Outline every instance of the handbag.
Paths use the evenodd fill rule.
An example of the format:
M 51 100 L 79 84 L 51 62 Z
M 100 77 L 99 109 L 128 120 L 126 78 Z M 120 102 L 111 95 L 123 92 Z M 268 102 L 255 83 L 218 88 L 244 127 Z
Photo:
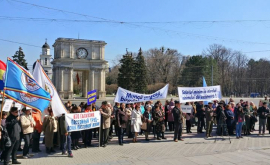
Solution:
M 147 130 L 147 123 L 145 122 L 143 122 L 141 126 L 142 131 L 143 130 Z

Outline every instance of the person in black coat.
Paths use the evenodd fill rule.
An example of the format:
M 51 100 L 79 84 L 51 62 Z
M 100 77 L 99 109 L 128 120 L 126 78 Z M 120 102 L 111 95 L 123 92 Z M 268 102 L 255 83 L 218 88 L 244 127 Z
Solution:
M 174 123 L 175 127 L 174 134 L 174 141 L 177 142 L 179 141 L 177 140 L 183 141 L 182 136 L 182 131 L 183 117 L 183 113 L 181 109 L 181 103 L 180 105 L 179 101 L 175 101 L 175 106 L 172 111 L 174 118 Z
M 265 128 L 267 115 L 269 114 L 269 107 L 268 109 L 267 104 L 268 103 L 264 102 L 262 107 L 259 108 L 257 112 L 259 116 L 259 135 L 261 135 L 261 131 L 263 136 L 265 133 Z
M 10 160 L 10 155 L 12 155 L 12 164 L 21 164 L 21 163 L 17 161 L 17 151 L 19 147 L 20 143 L 20 135 L 22 131 L 22 129 L 20 123 L 20 118 L 18 114 L 18 108 L 16 107 L 12 107 L 10 111 L 10 115 L 7 117 L 6 122 L 6 128 L 10 138 L 11 142 L 11 147 L 8 148 L 4 151 L 6 152 L 5 155 L 4 165 L 8 165 Z
M 203 130 L 203 127 L 205 124 L 204 120 L 205 116 L 205 108 L 203 107 L 203 103 L 201 100 L 196 106 L 198 120 L 197 133 L 203 133 L 202 128 Z
M 216 112 L 217 128 L 217 135 L 222 135 L 223 132 L 223 135 L 226 135 L 226 131 L 225 130 L 227 126 L 226 125 L 226 117 L 224 111 L 224 103 L 225 102 L 221 101 L 218 103 L 218 107 L 216 108 Z

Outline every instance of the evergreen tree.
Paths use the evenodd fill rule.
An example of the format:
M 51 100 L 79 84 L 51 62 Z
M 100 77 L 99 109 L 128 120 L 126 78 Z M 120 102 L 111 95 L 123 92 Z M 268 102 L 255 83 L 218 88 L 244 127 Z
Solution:
M 124 54 L 123 57 L 120 61 L 121 64 L 119 70 L 117 81 L 118 82 L 118 86 L 128 90 L 132 90 L 133 89 L 134 77 L 134 60 L 132 54 L 128 54 L 128 51 L 125 56 Z
M 142 49 L 140 48 L 134 64 L 134 77 L 135 75 L 134 84 L 134 88 L 136 92 L 141 93 L 145 93 L 147 89 L 147 72 L 145 60 L 143 55 L 142 54 Z
M 17 50 L 13 57 L 13 61 L 15 61 L 16 62 L 27 70 L 28 70 L 27 66 L 27 62 L 26 62 L 24 53 L 22 48 L 20 46 L 18 52 Z

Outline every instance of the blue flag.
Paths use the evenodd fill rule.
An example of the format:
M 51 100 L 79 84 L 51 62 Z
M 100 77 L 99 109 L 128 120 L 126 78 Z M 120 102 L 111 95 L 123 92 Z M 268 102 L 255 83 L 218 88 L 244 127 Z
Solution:
M 203 87 L 207 87 L 207 84 L 205 79 L 203 75 Z M 210 101 L 204 101 L 204 105 L 208 105 L 208 102 Z
M 31 74 L 22 67 L 13 61 L 9 58 L 8 57 L 6 72 L 4 89 L 5 91 L 5 95 L 11 99 L 24 105 L 30 107 L 34 108 L 38 110 L 42 111 L 49 105 L 51 98 L 50 94 L 41 87 L 36 81 Z

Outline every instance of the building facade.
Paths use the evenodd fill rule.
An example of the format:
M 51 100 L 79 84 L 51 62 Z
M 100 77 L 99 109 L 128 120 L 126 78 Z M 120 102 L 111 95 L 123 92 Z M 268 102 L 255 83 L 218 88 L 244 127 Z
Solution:
M 53 71 L 53 76 L 52 80 L 59 94 L 62 99 L 73 99 L 74 95 L 73 86 L 73 75 L 76 71 L 82 72 L 82 80 L 79 81 L 82 83 L 82 97 L 87 97 L 87 92 L 96 89 L 98 98 L 106 98 L 105 83 L 105 73 L 108 68 L 108 62 L 104 60 L 105 52 L 105 47 L 106 43 L 104 41 L 90 40 L 79 39 L 63 38 L 58 38 L 53 45 L 54 49 Z

